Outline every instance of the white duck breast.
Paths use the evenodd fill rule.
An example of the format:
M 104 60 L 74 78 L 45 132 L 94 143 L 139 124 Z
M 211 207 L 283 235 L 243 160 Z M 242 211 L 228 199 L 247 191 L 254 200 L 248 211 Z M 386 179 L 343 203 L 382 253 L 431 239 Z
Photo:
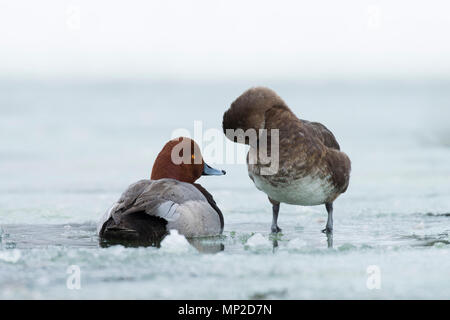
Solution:
M 335 191 L 334 187 L 330 182 L 330 178 L 322 178 L 318 175 L 309 175 L 299 179 L 288 181 L 290 182 L 277 185 L 269 182 L 270 176 L 252 175 L 255 186 L 260 190 L 264 192 L 272 199 L 284 203 L 295 205 L 301 205 L 308 206 L 319 205 L 325 203 Z

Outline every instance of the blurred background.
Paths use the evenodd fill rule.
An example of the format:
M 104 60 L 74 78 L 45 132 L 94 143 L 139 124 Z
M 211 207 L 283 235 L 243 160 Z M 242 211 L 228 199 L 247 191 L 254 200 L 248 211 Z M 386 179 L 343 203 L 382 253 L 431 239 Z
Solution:
M 187 298 L 393 298 L 448 298 L 450 188 L 450 40 L 450 5 L 446 0 L 416 1 L 348 0 L 290 1 L 112 1 L 0 0 L 0 266 L 0 298 Z M 278 250 L 290 256 L 280 266 L 271 246 L 249 252 L 246 240 L 257 232 L 268 238 L 272 210 L 264 194 L 256 190 L 247 175 L 245 164 L 208 163 L 229 171 L 225 178 L 204 177 L 199 181 L 213 194 L 225 215 L 225 255 L 203 258 L 189 252 L 181 257 L 139 250 L 99 249 L 94 227 L 98 218 L 132 181 L 149 177 L 155 156 L 177 128 L 194 132 L 194 120 L 202 121 L 204 130 L 221 127 L 223 111 L 247 88 L 262 85 L 274 89 L 300 118 L 321 122 L 333 131 L 342 148 L 353 161 L 350 189 L 335 202 L 335 255 L 327 250 L 325 236 L 319 233 L 326 216 L 324 207 L 282 206 L 279 222 L 284 231 Z M 65 289 L 66 265 L 79 264 L 87 278 L 80 293 Z M 388 277 L 379 293 L 365 287 L 366 265 L 377 264 Z M 142 267 L 151 262 L 151 270 Z
M 450 44 L 445 38 L 450 26 L 448 14 L 450 6 L 445 0 L 419 1 L 346 0 L 338 2 L 322 0 L 313 3 L 281 0 L 275 4 L 271 1 L 208 1 L 204 0 L 182 1 L 130 1 L 125 4 L 121 2 L 97 0 L 60 1 L 44 0 L 31 4 L 27 0 L 12 1 L 0 1 L 0 21 L 2 50 L 0 69 L 3 75 L 13 78 L 29 77 L 36 78 L 105 78 L 111 80 L 120 78 L 171 79 L 206 79 L 210 80 L 239 79 L 258 81 L 273 79 L 337 79 L 363 77 L 406 78 L 416 80 L 432 77 L 447 77 L 450 70 Z

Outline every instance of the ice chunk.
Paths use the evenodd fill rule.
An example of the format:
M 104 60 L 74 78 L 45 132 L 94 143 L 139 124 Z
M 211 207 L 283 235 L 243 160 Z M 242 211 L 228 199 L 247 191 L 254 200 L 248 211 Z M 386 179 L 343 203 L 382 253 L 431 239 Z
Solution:
M 20 250 L 16 249 L 12 249 L 14 250 L 4 250 L 0 251 L 0 260 L 3 261 L 12 263 L 16 263 L 21 258 L 21 254 Z
M 193 249 L 187 240 L 183 235 L 179 234 L 177 230 L 173 229 L 171 231 L 170 229 L 170 234 L 165 237 L 161 243 L 161 247 L 164 251 L 177 253 L 186 252 L 187 252 Z
M 256 233 L 247 240 L 246 245 L 247 246 L 251 248 L 262 247 L 266 247 L 271 246 L 271 244 L 268 239 L 265 238 L 262 234 L 258 233 Z

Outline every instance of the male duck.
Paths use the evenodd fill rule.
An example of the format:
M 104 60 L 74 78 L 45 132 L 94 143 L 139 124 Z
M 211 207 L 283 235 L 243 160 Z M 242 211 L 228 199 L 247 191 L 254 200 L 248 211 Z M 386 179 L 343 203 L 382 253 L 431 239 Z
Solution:
M 144 244 L 158 244 L 171 229 L 175 229 L 181 234 L 188 238 L 218 235 L 222 233 L 224 225 L 223 215 L 217 206 L 211 194 L 199 184 L 193 183 L 202 175 L 224 175 L 225 171 L 211 168 L 204 162 L 198 145 L 192 140 L 188 138 L 180 138 L 168 141 L 157 157 L 153 166 L 150 180 L 141 180 L 129 186 L 116 203 L 102 217 L 97 229 L 100 238 L 117 242 L 122 242 Z
M 311 122 L 297 118 L 287 105 L 273 90 L 262 87 L 256 87 L 246 91 L 233 102 L 223 117 L 223 131 L 231 141 L 249 144 L 249 139 L 240 137 L 236 130 L 242 129 L 240 135 L 250 129 L 258 130 L 266 129 L 270 140 L 271 134 L 271 129 L 278 129 L 279 139 L 278 150 L 272 150 L 272 152 L 278 152 L 278 171 L 271 174 L 261 174 L 262 170 L 268 166 L 257 157 L 251 164 L 247 155 L 248 171 L 249 175 L 257 188 L 267 194 L 272 205 L 273 217 L 271 229 L 273 233 L 282 231 L 277 224 L 280 203 L 309 206 L 325 204 L 328 214 L 327 224 L 323 232 L 331 233 L 333 229 L 333 202 L 338 196 L 346 191 L 349 184 L 351 165 L 349 157 L 344 153 L 340 151 L 340 147 L 331 131 L 318 122 Z M 269 140 L 264 151 L 271 152 L 271 143 Z M 251 145 L 249 155 L 255 151 L 255 147 Z

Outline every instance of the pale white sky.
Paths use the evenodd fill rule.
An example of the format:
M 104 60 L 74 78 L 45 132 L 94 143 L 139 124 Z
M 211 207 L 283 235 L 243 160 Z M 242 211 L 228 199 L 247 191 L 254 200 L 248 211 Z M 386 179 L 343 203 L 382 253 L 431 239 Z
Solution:
M 159 77 L 216 78 L 258 76 L 269 78 L 326 76 L 450 76 L 450 3 L 445 0 L 418 1 L 414 0 L 333 0 L 300 1 L 232 0 L 155 1 L 147 0 L 110 1 L 104 0 L 0 0 L 0 76 L 109 76 L 113 75 Z

